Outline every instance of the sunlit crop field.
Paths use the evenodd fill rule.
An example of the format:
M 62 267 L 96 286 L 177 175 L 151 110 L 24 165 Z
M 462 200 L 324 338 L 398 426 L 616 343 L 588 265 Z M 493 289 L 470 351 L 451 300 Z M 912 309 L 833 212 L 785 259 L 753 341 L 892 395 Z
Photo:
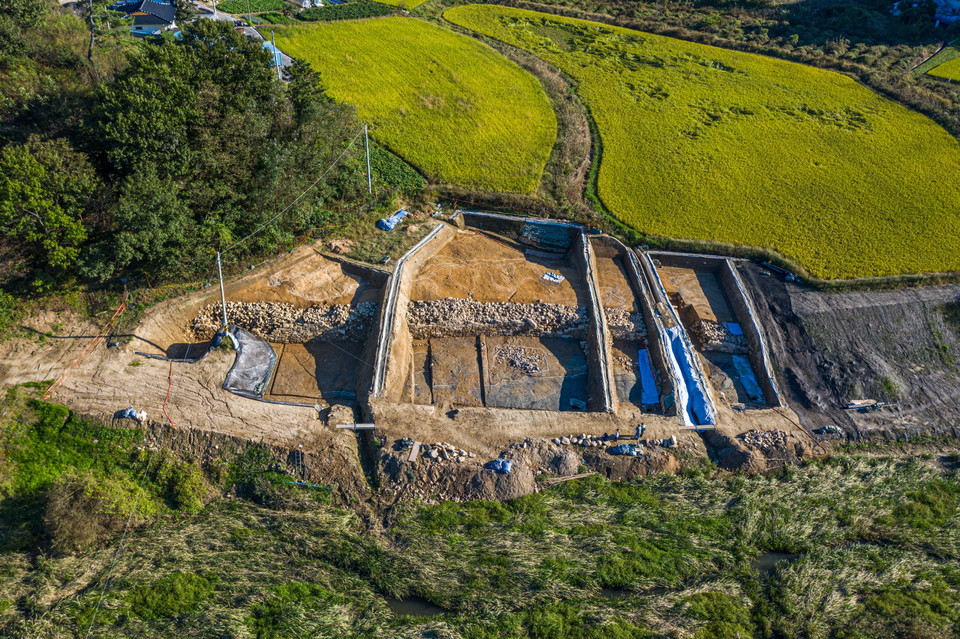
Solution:
M 940 65 L 939 64 L 927 72 L 929 75 L 948 79 L 956 81 L 960 80 L 960 57 L 956 57 L 957 50 L 952 48 L 947 52 L 955 54 Z
M 455 23 L 530 51 L 572 75 L 599 128 L 603 152 L 598 179 L 599 196 L 615 215 L 643 232 L 664 236 L 729 242 L 774 248 L 824 278 L 874 276 L 911 272 L 960 270 L 960 146 L 946 131 L 928 119 L 875 94 L 843 75 L 801 65 L 578 20 L 491 5 L 468 5 L 447 10 L 444 17 Z
M 377 0 L 377 1 L 387 5 L 398 6 L 402 6 L 407 9 L 412 9 L 427 1 L 428 0 Z
M 277 45 L 289 55 L 307 60 L 319 73 L 331 97 L 356 106 L 359 117 L 371 124 L 371 134 L 399 155 L 421 169 L 433 181 L 505 192 L 531 192 L 537 187 L 556 136 L 556 118 L 539 81 L 489 47 L 470 38 L 417 19 L 390 17 L 386 18 L 276 28 Z

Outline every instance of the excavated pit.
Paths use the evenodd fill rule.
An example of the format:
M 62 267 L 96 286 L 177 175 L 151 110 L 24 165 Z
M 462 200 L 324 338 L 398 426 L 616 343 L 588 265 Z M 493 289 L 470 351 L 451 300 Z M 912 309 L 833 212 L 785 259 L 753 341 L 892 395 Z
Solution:
M 386 274 L 378 270 L 312 253 L 284 269 L 262 277 L 241 288 L 227 292 L 227 314 L 229 322 L 248 331 L 250 340 L 262 339 L 261 350 L 268 346 L 277 355 L 272 370 L 261 371 L 264 381 L 253 395 L 266 400 L 310 405 L 341 403 L 353 406 L 366 389 L 372 368 L 374 344 L 368 339 L 376 322 Z M 218 302 L 204 306 L 190 324 L 196 340 L 209 339 L 220 328 L 222 305 Z
M 586 411 L 590 402 L 587 334 L 590 323 L 585 278 L 569 253 L 576 237 L 574 228 L 562 226 L 554 236 L 555 244 L 547 250 L 474 231 L 459 231 L 444 246 L 422 262 L 411 276 L 409 299 L 404 310 L 412 346 L 412 372 L 402 394 L 402 400 L 414 404 L 572 411 Z
M 739 409 L 776 407 L 780 405 L 779 394 L 765 358 L 762 336 L 752 312 L 750 302 L 741 286 L 732 261 L 726 259 L 684 254 L 651 253 L 660 282 L 696 349 L 702 367 L 715 393 L 726 405 Z

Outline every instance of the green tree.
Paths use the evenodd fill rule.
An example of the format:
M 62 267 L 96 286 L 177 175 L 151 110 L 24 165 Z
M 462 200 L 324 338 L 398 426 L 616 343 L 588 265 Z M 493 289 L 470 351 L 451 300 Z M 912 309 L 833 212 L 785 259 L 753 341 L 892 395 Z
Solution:
M 66 141 L 43 142 L 33 138 L 29 145 L 5 147 L 0 155 L 0 232 L 22 243 L 29 260 L 39 269 L 65 270 L 76 262 L 87 234 L 81 218 L 82 210 L 94 187 L 92 172 L 84 156 L 72 150 Z M 63 170 L 59 172 L 55 170 L 58 166 Z

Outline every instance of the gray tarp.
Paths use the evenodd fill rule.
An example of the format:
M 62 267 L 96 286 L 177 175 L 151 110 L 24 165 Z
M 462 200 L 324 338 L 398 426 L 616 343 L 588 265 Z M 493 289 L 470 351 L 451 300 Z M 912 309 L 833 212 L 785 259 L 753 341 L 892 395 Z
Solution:
M 262 397 L 273 374 L 278 358 L 276 353 L 266 341 L 237 326 L 230 326 L 229 333 L 235 344 L 237 355 L 234 363 L 226 377 L 223 388 L 228 391 L 239 395 L 258 398 Z

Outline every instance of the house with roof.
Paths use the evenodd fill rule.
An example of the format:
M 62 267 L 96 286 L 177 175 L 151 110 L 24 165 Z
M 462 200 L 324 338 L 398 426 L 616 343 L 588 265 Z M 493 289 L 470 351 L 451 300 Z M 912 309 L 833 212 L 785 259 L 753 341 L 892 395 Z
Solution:
M 133 35 L 150 35 L 175 27 L 176 7 L 173 3 L 167 0 L 122 0 L 111 6 L 112 9 L 123 13 L 133 19 L 130 29 Z

